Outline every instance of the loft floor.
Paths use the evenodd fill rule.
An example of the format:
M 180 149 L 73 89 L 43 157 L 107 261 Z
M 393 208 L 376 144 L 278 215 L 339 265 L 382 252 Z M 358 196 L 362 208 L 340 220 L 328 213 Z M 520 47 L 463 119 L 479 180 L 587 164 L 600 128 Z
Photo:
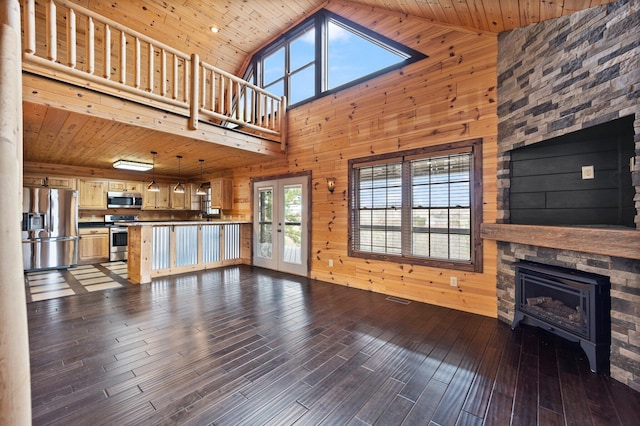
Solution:
M 414 302 L 403 304 L 381 295 L 246 266 L 236 266 L 152 280 L 152 284 L 85 293 L 27 304 L 31 355 L 33 424 L 250 424 L 421 424 L 453 425 L 458 424 L 640 424 L 640 394 L 606 377 L 589 372 L 587 359 L 578 347 L 536 328 L 520 328 L 515 331 L 494 319 Z

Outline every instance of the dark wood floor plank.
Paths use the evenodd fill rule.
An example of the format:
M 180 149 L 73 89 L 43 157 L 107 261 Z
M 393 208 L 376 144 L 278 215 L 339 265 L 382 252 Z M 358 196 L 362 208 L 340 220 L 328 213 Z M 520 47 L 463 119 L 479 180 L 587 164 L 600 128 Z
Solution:
M 34 424 L 182 424 L 284 425 L 291 424 L 403 424 L 407 425 L 446 424 L 492 425 L 513 424 L 640 424 L 640 394 L 609 378 L 591 373 L 581 348 L 534 327 L 523 326 L 513 330 L 497 320 L 414 302 L 398 304 L 379 294 L 247 266 L 234 266 L 156 279 L 149 285 L 126 285 L 118 289 L 81 294 L 54 300 L 27 303 L 32 375 L 32 407 Z
M 389 378 L 375 393 L 363 407 L 357 412 L 355 417 L 360 421 L 366 424 L 373 424 L 383 413 L 400 391 L 404 385 L 403 383 L 391 378 Z
M 417 426 L 422 425 L 427 421 L 425 420 L 432 418 L 448 386 L 444 383 L 434 380 L 430 380 L 422 393 L 418 398 L 410 411 L 401 424 L 406 426 L 413 425 Z
M 522 352 L 521 356 L 520 365 L 518 376 L 518 384 L 516 388 L 515 398 L 513 406 L 513 420 L 515 424 L 521 424 L 525 425 L 532 424 L 538 424 L 538 385 L 537 380 L 539 371 L 538 368 L 538 357 L 529 353 Z
M 480 418 L 484 418 L 489 402 L 495 381 L 500 359 L 500 355 L 503 351 L 506 338 L 507 328 L 498 324 L 494 324 L 483 355 L 476 375 L 467 395 L 463 409 L 464 412 L 468 413 Z M 490 322 L 480 327 L 490 327 Z M 488 320 L 494 322 L 497 320 Z

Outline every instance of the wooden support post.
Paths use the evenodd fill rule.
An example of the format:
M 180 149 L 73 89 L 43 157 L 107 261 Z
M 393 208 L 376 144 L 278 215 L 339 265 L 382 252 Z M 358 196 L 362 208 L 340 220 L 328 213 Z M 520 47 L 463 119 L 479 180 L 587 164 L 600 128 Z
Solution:
M 31 425 L 31 393 L 26 298 L 24 284 L 21 237 L 23 138 L 22 101 L 22 68 L 20 14 L 20 0 L 5 0 L 0 3 L 0 100 L 0 183 L 0 274 L 0 423 L 10 425 Z

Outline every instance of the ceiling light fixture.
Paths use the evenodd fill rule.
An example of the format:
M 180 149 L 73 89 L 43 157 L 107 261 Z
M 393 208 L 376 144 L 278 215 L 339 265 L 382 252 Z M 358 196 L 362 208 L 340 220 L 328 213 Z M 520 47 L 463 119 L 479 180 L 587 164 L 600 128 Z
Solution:
M 151 152 L 152 156 L 153 154 L 152 173 L 152 180 L 147 187 L 147 191 L 152 192 L 157 192 L 161 191 L 159 186 L 155 181 L 155 157 L 157 153 L 158 152 L 152 151 Z
M 196 195 L 206 195 L 207 193 L 206 189 L 204 188 L 203 175 L 203 169 L 202 169 L 204 161 L 205 160 L 201 159 L 198 161 L 200 162 L 201 174 L 200 184 L 196 190 Z
M 218 33 L 220 31 L 218 27 L 214 26 L 211 26 L 210 29 L 213 33 Z
M 147 171 L 153 168 L 152 164 L 145 163 L 125 160 L 118 160 L 113 163 L 113 167 L 117 169 L 122 169 L 136 171 Z
M 181 183 L 180 163 L 182 158 L 183 157 L 179 155 L 175 157 L 179 158 L 178 159 L 179 167 L 179 177 L 178 182 L 174 188 L 173 191 L 175 193 L 185 193 L 185 188 Z

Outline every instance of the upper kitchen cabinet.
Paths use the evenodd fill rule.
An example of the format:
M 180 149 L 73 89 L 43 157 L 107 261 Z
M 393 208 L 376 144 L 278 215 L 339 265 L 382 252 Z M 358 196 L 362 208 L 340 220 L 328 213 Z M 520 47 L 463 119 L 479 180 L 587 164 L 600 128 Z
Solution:
M 190 185 L 186 184 L 188 185 L 184 185 L 185 189 L 185 193 L 177 193 L 173 192 L 173 186 L 170 186 L 170 208 L 178 210 L 191 210 L 191 204 Z
M 46 187 L 62 189 L 76 189 L 76 179 L 71 177 L 48 176 L 34 175 L 23 175 L 23 185 L 26 187 Z
M 78 209 L 107 209 L 107 194 L 108 182 L 105 180 L 89 179 L 78 179 Z
M 152 192 L 148 191 L 146 186 L 144 186 L 143 195 L 143 200 L 142 209 L 145 210 L 160 209 L 167 210 L 169 209 L 170 191 L 170 186 L 166 184 L 159 184 L 160 192 Z
M 122 181 L 110 180 L 109 182 L 108 191 L 113 192 L 119 192 L 123 193 L 127 192 L 136 193 L 143 193 L 143 182 Z
M 216 209 L 227 210 L 233 208 L 233 181 L 229 179 L 215 179 L 210 182 L 211 190 L 211 208 Z

